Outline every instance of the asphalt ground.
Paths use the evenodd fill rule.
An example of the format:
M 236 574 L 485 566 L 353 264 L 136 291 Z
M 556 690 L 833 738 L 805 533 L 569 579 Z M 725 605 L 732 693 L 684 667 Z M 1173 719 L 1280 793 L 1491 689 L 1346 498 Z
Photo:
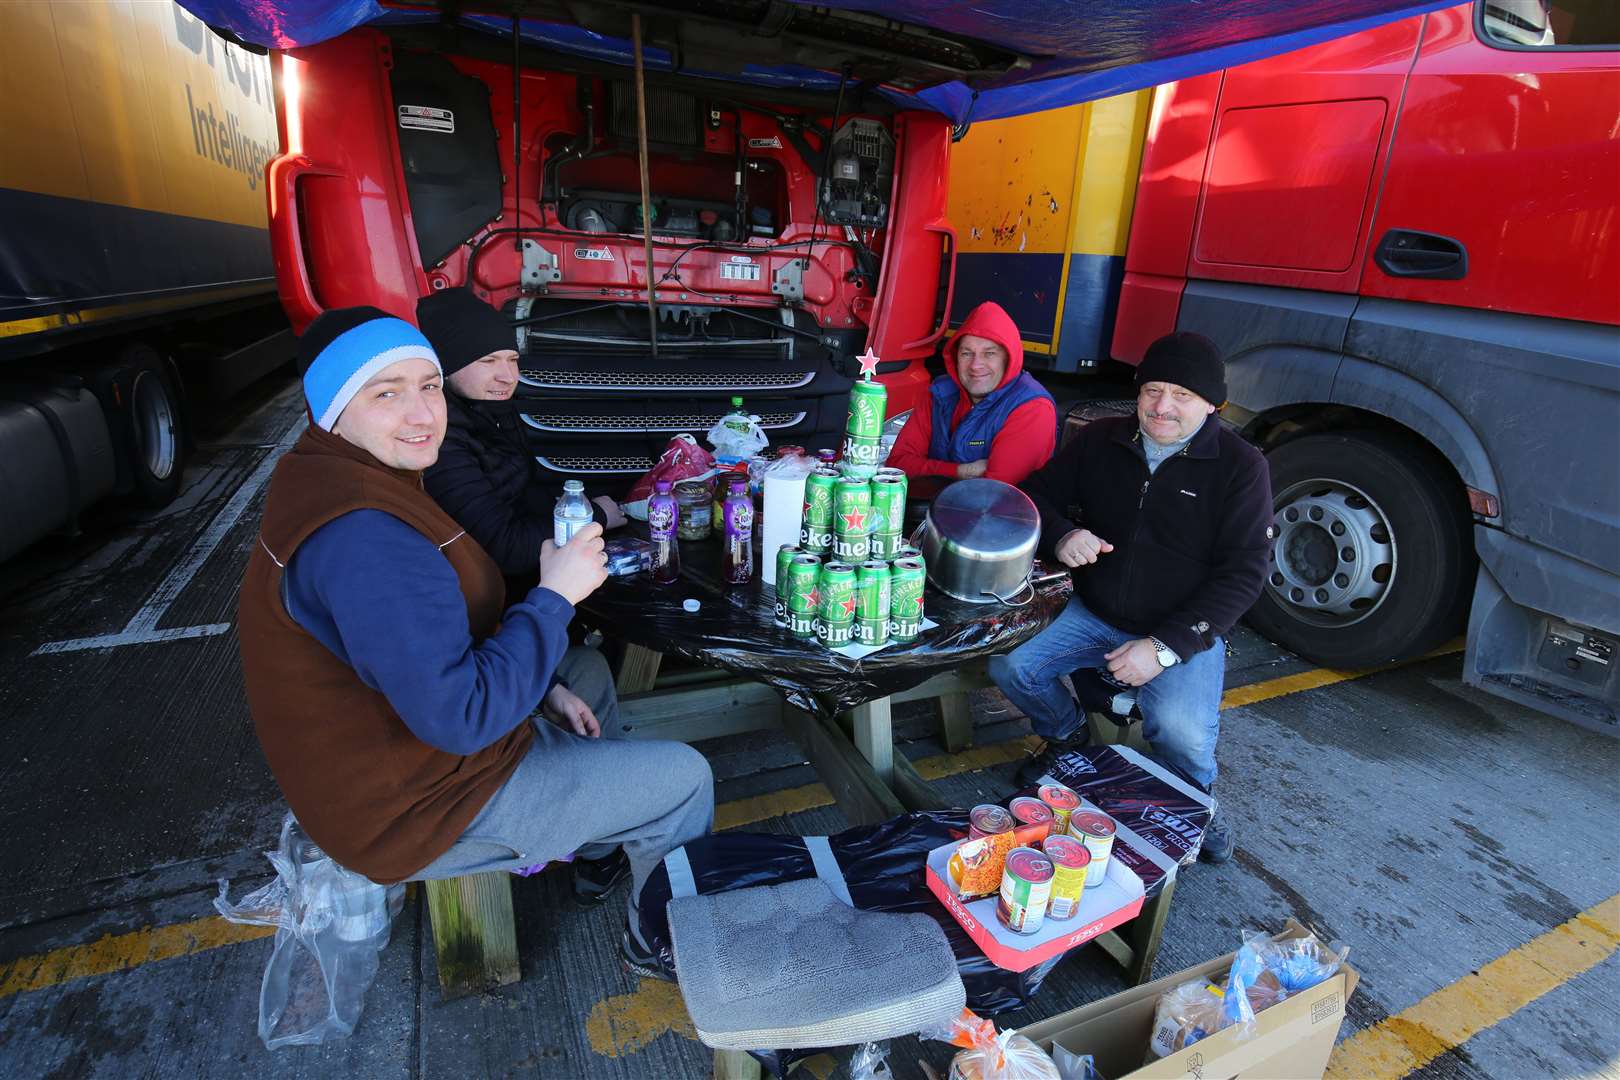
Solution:
M 254 739 L 243 702 L 233 625 L 237 580 L 253 541 L 266 472 L 301 416 L 295 386 L 285 377 L 257 387 L 245 406 L 218 419 L 188 467 L 183 495 L 163 512 L 101 509 L 76 537 L 50 540 L 0 568 L 0 1075 L 10 1077 L 701 1077 L 712 1066 L 672 986 L 623 975 L 614 955 L 621 908 L 574 909 L 563 869 L 514 881 L 523 981 L 493 993 L 442 1003 L 421 897 L 408 899 L 353 1037 L 323 1046 L 266 1051 L 255 1034 L 259 984 L 272 945 L 264 930 L 221 921 L 210 904 L 223 877 L 234 897 L 264 882 L 284 806 Z M 1243 928 L 1275 928 L 1292 916 L 1347 944 L 1361 975 L 1329 1074 L 1338 1077 L 1588 1077 L 1620 1075 L 1620 743 L 1462 687 L 1455 652 L 1376 672 L 1321 672 L 1241 628 L 1234 636 L 1220 746 L 1221 794 L 1237 829 L 1238 853 L 1229 864 L 1183 871 L 1155 969 L 1161 976 L 1233 950 Z M 718 827 L 804 835 L 836 832 L 847 825 L 791 741 L 764 733 L 700 745 L 717 773 Z M 1004 798 L 1028 741 L 1028 724 L 993 690 L 974 695 L 975 747 L 946 754 L 929 702 L 896 707 L 897 746 L 956 803 Z M 1080 948 L 1051 973 L 1030 1008 L 996 1018 L 1004 1027 L 1027 1023 L 1122 990 L 1121 972 L 1095 947 Z M 898 1038 L 889 1056 L 896 1077 L 945 1074 L 950 1047 Z M 816 1078 L 843 1074 L 842 1051 L 800 1066 Z

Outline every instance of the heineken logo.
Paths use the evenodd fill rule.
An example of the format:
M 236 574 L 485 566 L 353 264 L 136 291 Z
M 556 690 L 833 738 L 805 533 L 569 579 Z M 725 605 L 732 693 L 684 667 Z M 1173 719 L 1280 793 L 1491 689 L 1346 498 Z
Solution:
M 812 588 L 807 597 L 810 611 L 819 608 L 821 596 L 818 588 Z
M 858 533 L 865 530 L 868 513 L 858 507 L 841 515 L 847 532 Z
M 868 466 L 876 466 L 881 452 L 881 444 L 878 440 L 860 441 L 850 438 L 845 441 L 843 448 L 843 455 L 845 459 L 857 465 Z
M 856 604 L 854 596 L 850 596 L 838 602 L 846 616 L 853 617 Z

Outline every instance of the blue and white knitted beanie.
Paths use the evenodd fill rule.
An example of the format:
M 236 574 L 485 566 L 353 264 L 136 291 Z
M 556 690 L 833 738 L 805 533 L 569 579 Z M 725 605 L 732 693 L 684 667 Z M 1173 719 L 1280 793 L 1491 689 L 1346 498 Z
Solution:
M 373 307 L 364 306 L 327 310 L 311 322 L 299 339 L 297 362 L 302 373 L 304 393 L 315 425 L 331 432 L 343 410 L 367 381 L 383 369 L 402 360 L 418 358 L 432 362 L 442 375 L 442 366 L 427 339 L 413 325 Z

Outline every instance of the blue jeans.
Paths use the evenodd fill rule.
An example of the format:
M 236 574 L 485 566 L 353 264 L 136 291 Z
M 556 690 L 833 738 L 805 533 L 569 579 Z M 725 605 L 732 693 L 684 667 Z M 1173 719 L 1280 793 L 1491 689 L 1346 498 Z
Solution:
M 989 660 L 989 674 L 996 684 L 1029 718 L 1036 733 L 1047 740 L 1071 738 L 1084 720 L 1059 677 L 1077 669 L 1106 667 L 1105 654 L 1139 636 L 1117 629 L 1090 612 L 1078 598 L 1071 598 L 1063 612 L 1043 631 L 1008 654 L 995 656 Z M 1143 717 L 1143 733 L 1158 758 L 1209 790 L 1217 773 L 1215 749 L 1219 731 L 1219 707 L 1223 689 L 1225 652 L 1223 639 L 1217 638 L 1214 646 L 1176 664 L 1137 690 L 1137 705 Z

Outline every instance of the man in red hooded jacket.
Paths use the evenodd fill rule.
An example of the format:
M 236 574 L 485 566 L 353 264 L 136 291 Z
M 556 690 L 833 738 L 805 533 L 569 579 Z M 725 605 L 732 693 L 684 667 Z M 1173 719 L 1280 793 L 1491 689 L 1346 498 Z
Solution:
M 1016 485 L 1049 460 L 1057 442 L 1056 406 L 1052 396 L 1024 371 L 1021 336 L 1008 314 L 995 302 L 985 302 L 973 309 L 945 350 L 946 374 L 932 382 L 928 407 L 916 410 L 903 427 L 887 459 L 887 465 L 901 469 L 910 477 L 941 476 L 953 479 L 988 477 Z

